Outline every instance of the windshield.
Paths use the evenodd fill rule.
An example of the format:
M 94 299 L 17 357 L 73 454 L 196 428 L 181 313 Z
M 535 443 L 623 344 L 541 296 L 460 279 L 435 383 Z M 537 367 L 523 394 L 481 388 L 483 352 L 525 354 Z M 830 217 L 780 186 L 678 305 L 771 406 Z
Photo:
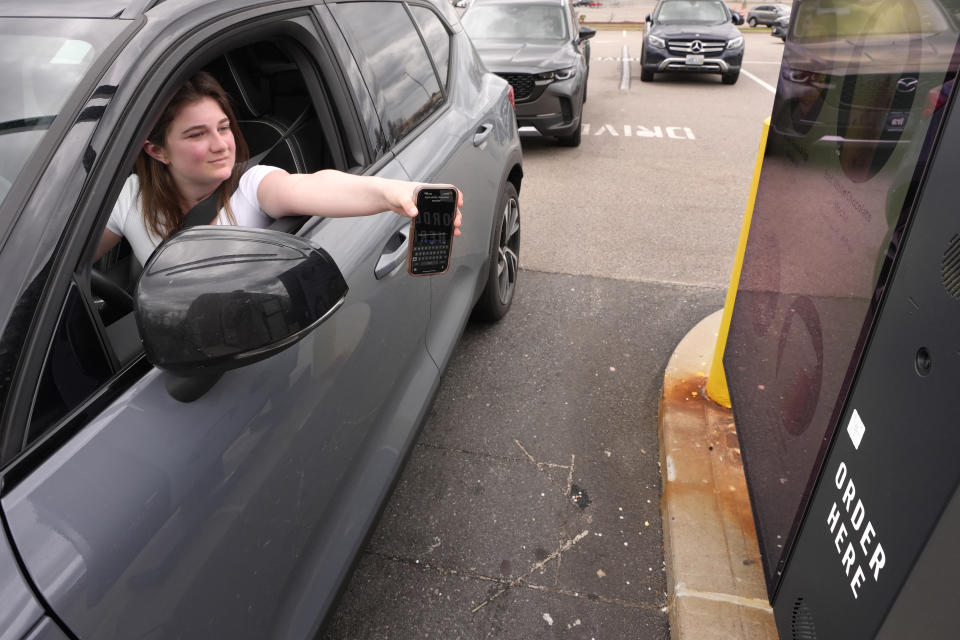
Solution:
M 70 95 L 107 41 L 107 34 L 114 34 L 122 27 L 116 21 L 63 19 L 1 18 L 0 23 L 0 102 L 0 205 L 33 151 L 38 145 Z
M 794 20 L 794 41 L 826 38 L 832 40 L 869 35 L 886 35 L 903 34 L 926 35 L 946 31 L 952 28 L 939 3 L 935 0 L 921 0 L 878 2 L 867 0 L 852 2 L 848 0 L 807 0 L 798 5 L 798 13 Z
M 661 4 L 657 17 L 657 21 L 663 23 L 692 23 L 719 24 L 728 20 L 721 0 L 669 0 Z
M 559 41 L 568 39 L 567 25 L 564 17 L 565 9 L 558 5 L 531 5 L 513 6 L 505 4 L 474 6 L 463 15 L 461 21 L 468 34 L 474 39 L 544 40 Z

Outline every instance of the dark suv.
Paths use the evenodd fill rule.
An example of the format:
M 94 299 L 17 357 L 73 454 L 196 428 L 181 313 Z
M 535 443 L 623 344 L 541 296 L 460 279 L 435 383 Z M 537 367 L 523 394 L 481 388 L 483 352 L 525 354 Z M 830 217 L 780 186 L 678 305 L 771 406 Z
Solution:
M 646 17 L 646 30 L 641 53 L 641 81 L 648 82 L 653 80 L 655 73 L 668 72 L 719 73 L 724 84 L 734 84 L 738 79 L 744 52 L 744 39 L 734 24 L 739 22 L 739 17 L 732 13 L 723 0 L 660 0 L 653 13 Z
M 0 636 L 6 639 L 314 639 L 409 453 L 462 330 L 473 311 L 495 321 L 508 312 L 517 280 L 520 230 L 521 148 L 507 82 L 484 69 L 448 0 L 164 0 L 0 0 L 0 355 Z M 282 218 L 270 230 L 204 225 L 174 235 L 140 269 L 122 245 L 92 266 L 102 231 L 148 134 L 175 90 L 201 69 L 216 77 L 232 99 L 234 112 L 252 154 L 273 148 L 264 163 L 302 174 L 330 168 L 350 173 L 456 184 L 464 193 L 463 224 L 446 274 L 411 278 L 406 269 L 411 220 L 388 211 L 359 218 Z

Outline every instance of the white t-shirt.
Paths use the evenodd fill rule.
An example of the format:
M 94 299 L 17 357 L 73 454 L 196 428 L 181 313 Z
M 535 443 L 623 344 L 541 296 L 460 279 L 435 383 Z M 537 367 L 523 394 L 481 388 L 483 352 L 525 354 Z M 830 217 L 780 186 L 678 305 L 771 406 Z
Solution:
M 107 229 L 126 238 L 139 262 L 143 266 L 161 240 L 147 228 L 142 212 L 139 195 L 139 183 L 137 175 L 133 174 L 126 180 L 107 224 Z M 258 187 L 264 176 L 278 168 L 264 165 L 257 165 L 246 170 L 242 175 L 237 189 L 230 198 L 230 204 L 237 226 L 264 228 L 270 225 L 274 220 L 261 209 L 257 196 Z M 222 207 L 214 223 L 220 225 L 229 225 L 233 224 Z

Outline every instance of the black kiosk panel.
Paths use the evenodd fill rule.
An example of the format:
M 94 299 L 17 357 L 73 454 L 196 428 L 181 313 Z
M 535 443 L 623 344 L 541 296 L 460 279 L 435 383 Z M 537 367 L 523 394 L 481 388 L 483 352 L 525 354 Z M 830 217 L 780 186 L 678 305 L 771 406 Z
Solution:
M 960 480 L 960 420 L 957 402 L 960 390 L 960 220 L 954 188 L 960 175 L 960 114 L 953 107 L 930 162 L 888 286 L 833 441 L 773 604 L 779 627 L 797 638 L 873 638 L 882 630 L 889 611 L 896 609 L 883 633 L 888 637 L 957 638 L 956 607 L 960 602 L 957 576 L 960 534 L 957 491 Z M 912 624 L 916 625 L 907 637 L 898 633 Z M 943 624 L 951 616 L 949 626 L 936 627 L 937 615 Z M 937 598 L 941 611 L 930 611 Z
M 818 479 L 825 468 L 828 446 L 847 424 L 846 399 L 879 311 L 890 272 L 957 69 L 956 50 L 960 9 L 942 0 L 796 0 L 784 52 L 767 145 L 724 360 L 769 594 L 775 598 Z M 870 408 L 858 411 L 869 428 Z

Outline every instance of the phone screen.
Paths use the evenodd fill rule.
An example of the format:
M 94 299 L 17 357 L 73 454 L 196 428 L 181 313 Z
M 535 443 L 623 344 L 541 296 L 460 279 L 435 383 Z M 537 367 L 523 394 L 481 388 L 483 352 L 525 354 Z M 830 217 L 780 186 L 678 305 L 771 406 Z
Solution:
M 409 272 L 413 275 L 427 275 L 444 273 L 448 268 L 452 242 L 457 203 L 457 191 L 453 188 L 425 188 L 418 191 L 416 206 L 419 212 L 412 224 L 412 239 L 410 253 Z

